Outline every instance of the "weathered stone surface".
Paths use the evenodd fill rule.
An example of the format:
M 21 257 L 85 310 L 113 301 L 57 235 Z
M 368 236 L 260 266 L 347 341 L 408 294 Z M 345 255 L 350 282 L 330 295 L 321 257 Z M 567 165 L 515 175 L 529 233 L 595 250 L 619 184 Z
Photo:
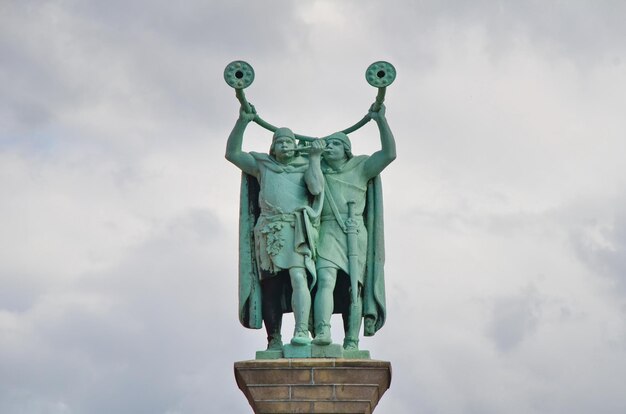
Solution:
M 378 401 L 379 386 L 377 384 L 373 384 L 369 385 L 367 384 L 355 385 L 344 384 L 340 385 L 336 385 L 334 389 L 335 389 L 335 396 L 337 400 L 359 400 Z
M 308 385 L 304 386 L 291 386 L 291 398 L 298 400 L 332 400 L 334 395 L 334 386 L 330 385 L 325 386 L 315 385 Z
M 336 366 L 338 360 L 326 358 L 313 358 L 309 359 L 293 359 L 289 361 L 289 366 L 294 367 L 301 367 L 299 368 L 306 367 L 310 368 L 325 367 L 332 367 Z
M 389 362 L 385 361 L 376 360 L 346 359 L 337 359 L 333 366 L 340 367 L 365 367 L 372 368 L 391 369 Z
M 241 376 L 242 380 L 249 384 L 267 385 L 274 384 L 307 384 L 312 383 L 311 378 L 311 370 L 307 369 L 272 369 L 258 369 L 254 368 L 252 369 L 239 369 L 239 375 Z
M 285 400 L 290 398 L 290 387 L 285 385 L 286 386 L 271 386 L 260 385 L 256 386 L 250 386 L 249 391 L 251 395 L 256 401 L 271 400 Z
M 312 403 L 308 401 L 259 401 L 253 408 L 256 414 L 301 413 L 310 413 L 312 409 Z
M 313 404 L 313 409 L 312 413 L 322 413 L 326 414 L 331 413 L 362 414 L 369 414 L 372 412 L 373 408 L 370 402 L 364 401 L 318 401 Z
M 389 387 L 391 379 L 391 364 L 385 361 L 359 360 L 351 360 L 331 358 L 314 358 L 312 359 L 286 359 L 243 361 L 235 363 L 235 374 L 238 386 L 242 390 L 256 414 L 287 413 L 334 413 L 371 414 L 384 393 Z
M 356 367 L 335 367 L 333 368 L 319 368 L 314 371 L 313 379 L 313 383 L 318 384 L 332 384 L 336 383 L 349 384 L 384 384 L 388 382 L 389 374 L 389 370 L 378 368 Z

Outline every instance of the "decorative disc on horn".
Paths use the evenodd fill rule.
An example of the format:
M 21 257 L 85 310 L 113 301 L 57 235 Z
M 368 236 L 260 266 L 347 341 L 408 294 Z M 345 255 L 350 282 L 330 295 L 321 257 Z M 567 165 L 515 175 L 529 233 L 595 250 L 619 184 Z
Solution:
M 394 81 L 396 76 L 396 72 L 395 68 L 391 63 L 384 61 L 377 61 L 369 66 L 366 71 L 365 77 L 368 83 L 372 86 L 379 88 L 388 86 Z
M 227 84 L 236 89 L 244 89 L 251 85 L 254 80 L 254 71 L 251 65 L 244 61 L 234 61 L 227 65 L 224 71 L 224 78 Z

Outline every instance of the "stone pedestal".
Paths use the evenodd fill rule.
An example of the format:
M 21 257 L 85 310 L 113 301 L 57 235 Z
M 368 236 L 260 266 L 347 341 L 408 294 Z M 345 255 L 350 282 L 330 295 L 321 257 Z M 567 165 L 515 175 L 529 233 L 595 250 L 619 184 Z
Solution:
M 236 380 L 239 387 L 245 395 L 256 414 L 295 413 L 335 413 L 368 414 L 372 413 L 382 395 L 389 387 L 391 379 L 391 367 L 390 362 L 359 359 L 354 360 L 329 358 L 291 359 L 257 360 L 236 362 L 234 366 Z

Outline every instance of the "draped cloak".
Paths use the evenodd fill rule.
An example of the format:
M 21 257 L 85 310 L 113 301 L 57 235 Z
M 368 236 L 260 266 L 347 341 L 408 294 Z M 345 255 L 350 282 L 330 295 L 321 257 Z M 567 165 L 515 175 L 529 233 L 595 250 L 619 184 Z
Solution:
M 260 170 L 257 177 L 242 172 L 240 195 L 239 242 L 239 319 L 244 327 L 258 329 L 262 328 L 262 302 L 261 281 L 267 278 L 276 277 L 279 272 L 294 267 L 301 267 L 307 270 L 309 287 L 313 288 L 316 278 L 315 262 L 317 238 L 317 228 L 324 195 L 313 196 L 308 193 L 303 176 L 309 165 L 308 160 L 299 156 L 287 165 L 278 163 L 275 159 L 266 154 L 251 152 Z M 280 299 L 283 312 L 290 312 L 290 283 L 287 282 Z
M 318 269 L 329 265 L 343 271 L 347 275 L 349 271 L 347 252 L 347 237 L 335 217 L 338 213 L 344 221 L 347 217 L 347 201 L 354 201 L 358 228 L 358 279 L 363 291 L 363 303 L 364 335 L 373 336 L 384 324 L 386 316 L 386 308 L 384 274 L 384 262 L 385 258 L 382 186 L 380 175 L 368 180 L 363 173 L 364 164 L 369 156 L 356 156 L 351 158 L 337 171 L 330 168 L 323 168 L 326 183 L 324 207 L 322 211 L 318 252 Z M 349 297 L 346 293 L 349 287 L 349 275 L 347 279 L 338 277 L 335 292 L 335 306 L 334 313 L 344 313 L 349 306 Z M 335 202 L 335 213 L 329 206 Z

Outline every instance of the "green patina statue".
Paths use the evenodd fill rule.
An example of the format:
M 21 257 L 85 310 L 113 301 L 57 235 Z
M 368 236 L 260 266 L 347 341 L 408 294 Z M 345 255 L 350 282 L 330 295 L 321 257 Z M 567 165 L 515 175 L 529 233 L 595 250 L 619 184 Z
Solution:
M 372 335 L 384 324 L 385 316 L 384 281 L 383 267 L 384 259 L 382 194 L 379 173 L 396 158 L 395 142 L 385 117 L 385 108 L 382 104 L 377 111 L 370 111 L 369 116 L 377 122 L 380 133 L 382 148 L 370 156 L 353 156 L 351 143 L 346 133 L 336 133 L 325 139 L 327 151 L 323 154 L 323 170 L 325 181 L 325 200 L 322 210 L 317 262 L 318 280 L 314 304 L 315 345 L 327 345 L 331 343 L 330 330 L 330 318 L 333 311 L 343 314 L 345 334 L 343 348 L 347 350 L 358 350 L 358 339 L 362 318 L 365 317 L 365 335 Z M 344 278 L 343 283 L 337 283 L 338 274 Z
M 365 117 L 349 128 L 319 139 L 293 133 L 289 128 L 277 128 L 261 119 L 254 108 L 246 99 L 243 90 L 255 79 L 252 67 L 245 62 L 237 61 L 227 65 L 224 75 L 226 82 L 234 88 L 241 104 L 240 115 L 228 139 L 226 158 L 242 170 L 240 210 L 239 311 L 240 322 L 246 327 L 259 329 L 265 323 L 268 339 L 268 351 L 282 352 L 281 326 L 283 313 L 294 312 L 295 328 L 291 345 L 297 347 L 311 346 L 326 347 L 331 345 L 330 322 L 332 313 L 342 313 L 345 333 L 343 344 L 344 351 L 357 351 L 362 320 L 365 319 L 365 336 L 374 335 L 385 323 L 384 256 L 382 194 L 379 173 L 396 158 L 395 142 L 385 116 L 384 96 L 386 87 L 395 79 L 395 69 L 388 62 L 375 62 L 366 71 L 366 80 L 378 89 L 376 100 Z M 349 134 L 373 119 L 378 124 L 382 148 L 370 156 L 353 156 Z M 242 151 L 242 145 L 245 128 L 252 121 L 274 133 L 268 154 Z M 311 342 L 309 331 L 315 336 Z
M 314 260 L 317 235 L 317 224 L 322 204 L 323 182 L 319 160 L 314 163 L 300 155 L 293 132 L 286 127 L 275 130 L 269 154 L 241 151 L 243 134 L 248 123 L 254 119 L 256 113 L 242 111 L 227 142 L 226 158 L 243 171 L 240 226 L 241 240 L 245 246 L 240 253 L 240 279 L 241 299 L 240 316 L 245 327 L 260 328 L 260 315 L 265 324 L 268 336 L 268 349 L 283 349 L 280 330 L 283 312 L 293 310 L 296 322 L 295 331 L 291 343 L 295 345 L 307 345 L 310 341 L 308 330 L 311 303 L 310 288 L 315 285 L 316 273 Z M 252 296 L 261 293 L 261 307 Z M 286 286 L 284 272 L 288 273 L 290 286 Z M 316 150 L 318 159 L 321 148 Z

